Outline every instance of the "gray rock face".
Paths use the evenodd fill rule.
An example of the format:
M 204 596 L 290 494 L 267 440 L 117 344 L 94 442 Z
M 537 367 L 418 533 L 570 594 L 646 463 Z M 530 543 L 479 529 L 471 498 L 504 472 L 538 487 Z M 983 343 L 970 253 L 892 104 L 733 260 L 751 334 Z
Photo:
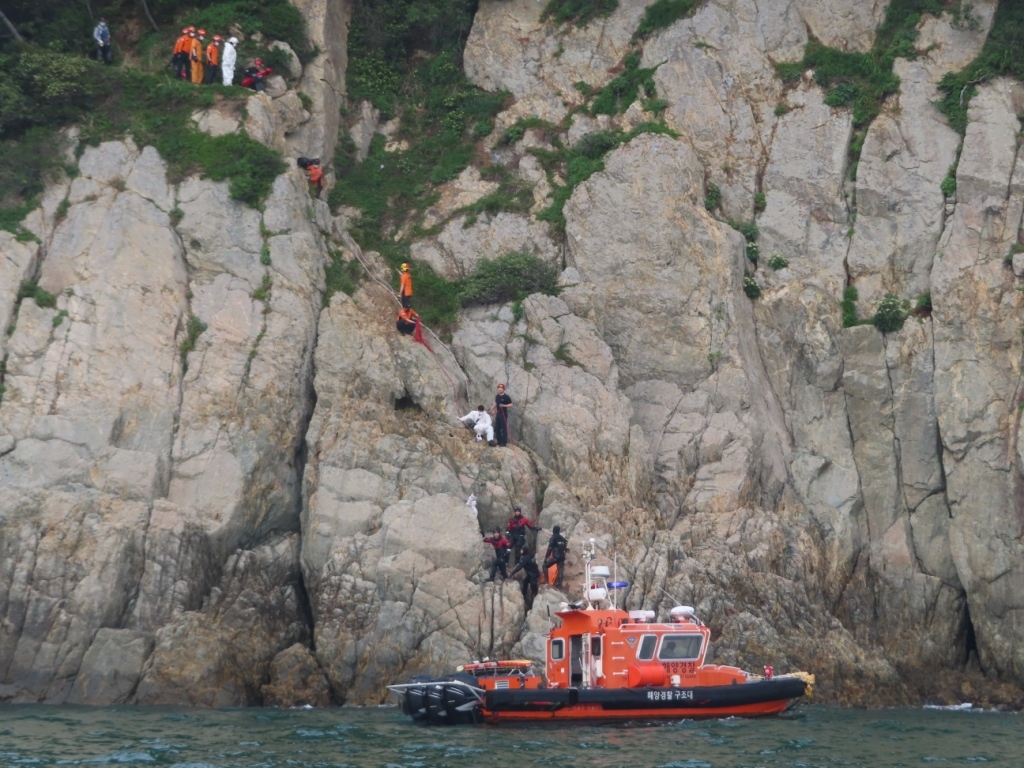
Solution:
M 982 87 L 972 102 L 957 175 L 957 206 L 941 237 L 931 275 L 935 310 L 935 402 L 941 436 L 950 510 L 950 541 L 954 563 L 966 591 L 982 664 L 1013 679 L 1021 679 L 1024 662 L 1017 636 L 1021 579 L 1021 461 L 1018 449 L 1019 398 L 1022 298 L 1012 271 L 1003 266 L 1003 258 L 1018 237 L 1024 194 L 1024 163 L 1015 137 L 1024 94 L 1019 84 L 1000 79 Z
M 262 212 L 232 202 L 224 185 L 193 177 L 171 186 L 157 152 L 126 140 L 84 149 L 76 178 L 55 181 L 24 225 L 40 243 L 0 234 L 0 344 L 0 699 L 16 701 L 206 705 L 380 703 L 390 680 L 487 656 L 544 657 L 545 609 L 575 596 L 585 538 L 632 583 L 625 605 L 665 611 L 676 598 L 694 604 L 716 632 L 716 662 L 810 668 L 824 700 L 879 705 L 1021 685 L 1023 425 L 1020 418 L 1024 255 L 1011 252 L 1024 238 L 1024 160 L 1018 147 L 1024 87 L 1004 79 L 979 84 L 958 159 L 955 201 L 939 190 L 960 142 L 931 105 L 939 78 L 978 54 L 996 2 L 977 2 L 979 30 L 924 16 L 917 59 L 895 63 L 902 87 L 868 129 L 854 182 L 849 179 L 850 112 L 828 106 L 810 74 L 785 92 L 771 63 L 798 59 L 808 33 L 843 50 L 867 51 L 887 3 L 714 0 L 643 43 L 674 137 L 644 133 L 612 152 L 566 203 L 566 243 L 529 215 L 482 215 L 471 227 L 458 211 L 495 189 L 474 167 L 442 187 L 425 221 L 439 232 L 413 245 L 413 255 L 454 279 L 507 250 L 527 250 L 564 269 L 559 296 L 533 295 L 515 304 L 462 310 L 448 346 L 428 333 L 433 351 L 394 331 L 388 268 L 346 233 L 351 211 L 334 218 L 294 169 L 278 178 Z M 622 0 L 614 14 L 578 30 L 540 22 L 540 2 L 484 0 L 466 50 L 466 73 L 488 90 L 508 89 L 516 100 L 500 118 L 562 119 L 576 98 L 575 81 L 601 86 L 613 77 L 648 1 Z M 244 130 L 283 152 L 329 157 L 337 132 L 348 3 L 298 2 L 321 53 L 303 68 L 299 87 L 314 99 L 308 113 L 294 91 L 252 97 Z M 544 585 L 529 615 L 516 583 L 484 583 L 492 550 L 480 540 L 519 505 L 545 530 L 558 523 L 571 539 L 565 593 Z M 854 285 L 865 318 L 883 294 L 932 297 L 898 332 L 843 324 L 839 300 Z M 477 443 L 457 419 L 480 402 L 489 405 L 500 380 L 513 399 L 507 448 Z M 370 279 L 323 302 L 328 241 L 365 265 Z M 492 149 L 491 161 L 514 163 L 544 206 L 553 188 L 529 149 L 542 141 L 529 131 L 513 150 Z M 559 137 L 567 147 L 594 130 L 629 128 L 650 117 L 635 103 L 624 116 L 579 116 Z M 754 263 L 740 234 L 715 217 L 751 220 L 755 192 L 765 193 Z M 229 113 L 196 116 L 203 130 L 240 129 Z M 38 281 L 56 303 L 17 297 L 21 280 Z M 365 130 L 393 141 L 398 123 L 370 117 Z M 723 205 L 711 215 L 702 205 L 709 181 L 723 189 Z M 763 291 L 753 302 L 742 291 L 747 277 Z M 776 252 L 789 266 L 765 268 Z
M 141 700 L 231 704 L 254 702 L 244 675 L 259 677 L 276 654 L 310 635 L 297 593 L 298 539 L 265 555 L 245 549 L 249 542 L 298 528 L 298 459 L 302 430 L 312 409 L 307 385 L 323 281 L 324 246 L 319 230 L 307 219 L 305 183 L 298 174 L 277 180 L 265 217 L 228 199 L 226 185 L 190 180 L 174 191 L 166 182 L 163 162 L 150 147 L 139 150 L 130 142 L 112 142 L 84 150 L 65 216 L 53 230 L 38 268 L 32 252 L 15 243 L 6 248 L 3 264 L 13 275 L 28 279 L 38 269 L 39 285 L 56 296 L 56 307 L 39 307 L 33 298 L 21 300 L 8 342 L 0 423 L 5 444 L 0 463 L 0 565 L 4 629 L 0 642 L 6 697 L 21 701 L 112 703 Z M 245 665 L 223 660 L 240 652 L 241 617 L 212 597 L 218 590 L 241 602 L 263 602 L 280 623 L 269 628 L 266 644 L 248 646 Z M 182 665 L 189 656 L 177 643 L 219 646 L 210 667 Z M 243 563 L 277 562 L 264 581 L 240 585 Z M 252 402 L 266 397 L 280 404 L 262 416 Z M 172 226 L 167 211 L 177 204 L 185 214 L 179 228 Z M 266 288 L 263 300 L 251 298 L 258 288 Z M 283 588 L 291 598 L 274 597 Z

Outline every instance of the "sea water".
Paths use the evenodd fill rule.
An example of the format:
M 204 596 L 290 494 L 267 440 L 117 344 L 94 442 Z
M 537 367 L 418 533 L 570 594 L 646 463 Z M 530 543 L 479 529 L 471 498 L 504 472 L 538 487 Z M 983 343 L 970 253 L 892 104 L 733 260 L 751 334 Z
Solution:
M 101 765 L 203 768 L 207 766 L 420 768 L 478 766 L 547 766 L 697 768 L 886 768 L 900 766 L 983 766 L 987 768 L 1024 768 L 1024 716 L 969 709 L 917 709 L 857 710 L 802 704 L 782 716 L 760 719 L 726 719 L 653 723 L 641 721 L 614 725 L 539 725 L 430 727 L 411 724 L 396 708 L 268 709 L 205 710 L 201 709 L 122 707 L 102 708 L 0 705 L 0 766 Z

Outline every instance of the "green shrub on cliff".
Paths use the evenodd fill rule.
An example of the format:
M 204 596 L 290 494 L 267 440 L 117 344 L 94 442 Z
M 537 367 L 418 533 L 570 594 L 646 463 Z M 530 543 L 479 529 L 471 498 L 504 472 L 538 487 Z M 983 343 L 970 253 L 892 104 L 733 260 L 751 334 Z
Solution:
M 541 21 L 550 19 L 559 24 L 572 24 L 581 27 L 598 18 L 608 16 L 618 8 L 618 0 L 549 0 L 541 15 Z
M 657 0 L 645 9 L 644 15 L 634 35 L 634 39 L 645 38 L 657 31 L 669 27 L 679 19 L 693 14 L 704 0 Z
M 988 36 L 978 57 L 959 73 L 947 73 L 938 85 L 944 95 L 936 104 L 941 111 L 945 113 L 951 126 L 962 134 L 966 131 L 968 107 L 980 84 L 996 76 L 1008 76 L 1024 82 L 1024 3 L 1005 1 L 999 4 Z M 964 17 L 962 10 L 960 18 Z
M 550 295 L 557 295 L 558 269 L 532 254 L 521 252 L 512 252 L 491 260 L 483 259 L 464 281 L 460 299 L 463 306 L 502 303 L 521 300 L 533 293 L 541 292 Z

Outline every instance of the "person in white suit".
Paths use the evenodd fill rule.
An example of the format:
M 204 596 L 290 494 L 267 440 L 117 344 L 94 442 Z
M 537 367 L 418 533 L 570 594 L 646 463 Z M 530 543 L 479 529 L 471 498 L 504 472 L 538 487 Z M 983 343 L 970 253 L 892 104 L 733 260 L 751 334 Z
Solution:
M 476 435 L 476 441 L 480 441 L 486 439 L 489 445 L 495 445 L 494 438 L 494 432 L 491 417 L 486 411 L 483 405 L 480 405 L 477 410 L 472 411 L 459 420 L 468 427 L 472 428 Z
M 232 85 L 237 56 L 236 47 L 238 44 L 238 39 L 233 36 L 223 45 L 221 69 L 222 71 L 223 85 L 228 86 Z

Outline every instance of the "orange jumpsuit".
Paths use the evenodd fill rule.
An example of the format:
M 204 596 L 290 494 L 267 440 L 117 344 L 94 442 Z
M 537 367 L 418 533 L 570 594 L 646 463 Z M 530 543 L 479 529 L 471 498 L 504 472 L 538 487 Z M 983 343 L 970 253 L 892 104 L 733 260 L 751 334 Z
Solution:
M 206 48 L 206 77 L 205 82 L 209 84 L 215 83 L 217 78 L 216 75 L 219 68 L 219 50 L 215 41 L 211 41 Z
M 183 77 L 189 49 L 189 35 L 183 33 L 176 41 L 173 50 L 173 61 L 177 77 Z
M 411 300 L 413 293 L 411 274 L 407 271 L 400 272 L 400 296 L 403 308 L 411 306 Z
M 191 82 L 197 85 L 202 84 L 204 77 L 204 73 L 202 49 L 202 44 L 198 37 L 190 37 L 189 57 L 191 64 Z

